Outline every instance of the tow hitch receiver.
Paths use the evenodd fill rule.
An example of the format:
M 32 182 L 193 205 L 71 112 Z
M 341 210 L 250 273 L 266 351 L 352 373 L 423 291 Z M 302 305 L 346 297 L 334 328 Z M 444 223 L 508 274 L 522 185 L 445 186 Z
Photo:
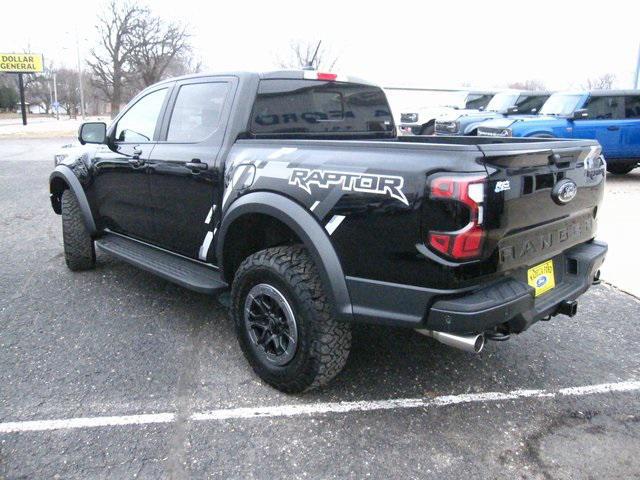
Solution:
M 575 316 L 577 313 L 577 309 L 578 305 L 577 301 L 573 300 L 573 301 L 566 300 L 559 304 L 556 314 L 560 314 L 565 315 L 571 317 Z

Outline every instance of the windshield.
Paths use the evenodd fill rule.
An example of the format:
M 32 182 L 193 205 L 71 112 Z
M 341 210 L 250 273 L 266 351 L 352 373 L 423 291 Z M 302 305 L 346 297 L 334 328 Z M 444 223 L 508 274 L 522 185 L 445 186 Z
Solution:
M 468 109 L 479 110 L 485 108 L 494 95 L 495 94 L 484 94 L 470 93 L 467 98 L 465 108 Z
M 545 115 L 549 115 L 566 116 L 571 115 L 582 102 L 583 96 L 580 95 L 554 94 L 548 99 L 540 110 L 540 114 Z
M 506 112 L 508 108 L 514 106 L 520 94 L 514 93 L 497 93 L 491 100 L 487 105 L 486 110 L 494 112 Z

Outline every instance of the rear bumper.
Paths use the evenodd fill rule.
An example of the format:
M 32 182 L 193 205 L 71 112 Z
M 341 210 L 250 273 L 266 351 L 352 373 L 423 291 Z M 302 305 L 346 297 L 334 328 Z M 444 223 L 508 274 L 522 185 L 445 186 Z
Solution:
M 589 288 L 597 271 L 603 263 L 608 247 L 604 242 L 593 241 L 575 246 L 554 258 L 557 281 L 557 287 L 535 299 L 533 287 L 520 278 L 508 277 L 485 287 L 471 291 L 445 292 L 409 286 L 366 281 L 351 278 L 347 279 L 353 305 L 354 319 L 358 321 L 416 328 L 422 328 L 451 333 L 481 333 L 507 323 L 511 332 L 517 333 L 525 330 L 537 321 L 557 313 L 561 302 L 574 300 Z

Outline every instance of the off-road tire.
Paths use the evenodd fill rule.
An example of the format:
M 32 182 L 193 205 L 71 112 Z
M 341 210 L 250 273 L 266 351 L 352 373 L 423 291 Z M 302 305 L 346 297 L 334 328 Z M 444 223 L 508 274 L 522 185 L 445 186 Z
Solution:
M 262 380 L 279 390 L 288 393 L 299 393 L 325 385 L 337 375 L 346 364 L 351 344 L 351 324 L 335 320 L 334 307 L 326 296 L 318 271 L 307 250 L 300 246 L 282 246 L 262 250 L 246 258 L 237 270 L 232 286 L 230 314 L 235 325 L 239 343 L 245 356 L 255 372 Z M 294 357 L 286 364 L 281 366 L 273 364 L 257 353 L 244 320 L 244 306 L 248 292 L 256 285 L 265 283 L 279 290 L 292 308 L 298 330 L 298 344 Z
M 90 269 L 95 266 L 95 250 L 94 243 L 85 225 L 78 201 L 72 191 L 67 189 L 62 193 L 61 204 L 62 226 L 65 260 L 68 268 L 73 271 L 78 271 Z
M 637 165 L 636 160 L 631 162 L 625 162 L 607 163 L 607 171 L 614 174 L 621 175 L 626 174 L 632 171 Z

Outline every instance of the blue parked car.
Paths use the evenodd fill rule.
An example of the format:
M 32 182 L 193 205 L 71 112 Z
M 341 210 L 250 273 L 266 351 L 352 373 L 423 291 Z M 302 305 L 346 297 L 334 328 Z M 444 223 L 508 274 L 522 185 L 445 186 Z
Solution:
M 537 91 L 509 90 L 497 94 L 492 98 L 484 109 L 478 110 L 469 110 L 460 112 L 454 111 L 447 115 L 437 119 L 435 123 L 435 131 L 437 135 L 476 135 L 478 126 L 485 121 L 497 118 L 504 118 L 510 115 L 536 115 L 551 94 L 547 92 Z
M 602 146 L 609 173 L 626 174 L 637 166 L 640 159 L 640 90 L 602 90 L 587 92 L 566 92 L 553 94 L 543 106 L 538 117 L 524 118 L 510 118 L 491 120 L 481 124 L 478 128 L 478 135 L 489 136 L 501 136 L 591 139 L 597 140 Z

